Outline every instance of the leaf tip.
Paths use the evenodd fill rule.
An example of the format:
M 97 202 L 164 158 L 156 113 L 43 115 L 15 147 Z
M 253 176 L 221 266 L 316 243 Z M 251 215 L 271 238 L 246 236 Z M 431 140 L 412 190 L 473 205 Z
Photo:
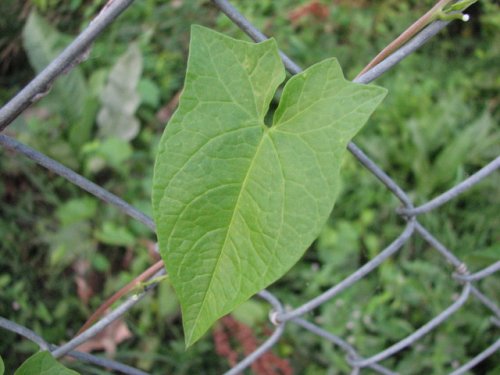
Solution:
M 200 333 L 195 334 L 195 327 L 189 327 L 189 328 L 185 326 L 184 328 L 185 340 L 185 350 L 187 350 L 192 346 L 202 337 L 203 333 L 199 334 Z

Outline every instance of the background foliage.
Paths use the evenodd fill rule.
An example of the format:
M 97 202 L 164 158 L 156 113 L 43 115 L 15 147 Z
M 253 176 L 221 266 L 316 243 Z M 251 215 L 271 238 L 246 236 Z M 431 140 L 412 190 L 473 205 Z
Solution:
M 58 160 L 151 214 L 150 197 L 153 163 L 160 134 L 175 105 L 183 81 L 191 23 L 202 24 L 239 38 L 247 39 L 226 17 L 218 13 L 207 1 L 149 0 L 134 3 L 95 43 L 88 60 L 64 77 L 41 102 L 27 110 L 6 132 Z M 74 335 L 86 318 L 109 295 L 148 267 L 154 259 L 154 238 L 146 228 L 27 160 L 0 150 L 0 291 L 0 315 L 32 328 L 50 342 L 58 343 Z M 355 141 L 419 203 L 456 184 L 500 153 L 498 81 L 500 77 L 499 8 L 492 0 L 482 0 L 470 9 L 472 20 L 466 24 L 456 22 L 425 47 L 376 82 L 390 90 L 387 98 Z M 447 272 L 453 270 L 421 240 L 416 238 L 399 254 L 336 299 L 318 308 L 310 318 L 353 344 L 368 356 L 401 339 L 449 305 L 459 292 Z M 268 35 L 275 36 L 280 47 L 304 67 L 331 56 L 337 57 L 350 80 L 376 53 L 430 7 L 433 1 L 320 1 L 313 8 L 310 1 L 266 1 L 234 3 L 236 7 Z M 404 224 L 395 213 L 396 199 L 349 155 L 343 164 L 342 191 L 332 218 L 303 260 L 270 289 L 293 307 L 327 289 L 363 264 L 399 234 Z M 0 2 L 0 31 L 0 104 L 6 101 L 79 32 L 105 2 L 96 0 L 9 0 Z M 162 283 L 157 292 L 133 310 L 108 336 L 113 345 L 104 347 L 102 338 L 95 340 L 93 348 L 155 374 L 219 373 L 228 367 L 226 359 L 216 353 L 211 334 L 185 352 L 178 307 L 168 283 Z M 422 217 L 423 224 L 475 270 L 497 261 L 500 250 L 498 234 L 498 173 L 437 211 Z M 443 373 L 481 351 L 498 335 L 483 307 L 472 302 L 413 347 L 383 363 L 406 374 Z M 348 370 L 342 352 L 292 326 L 274 351 L 301 374 L 342 374 Z M 3 331 L 0 350 L 7 369 L 14 369 L 37 349 L 32 343 Z M 267 307 L 254 299 L 233 315 L 265 336 Z M 489 277 L 480 286 L 490 298 L 500 299 L 498 277 Z M 497 373 L 498 365 L 492 357 L 474 370 L 476 374 Z M 74 361 L 67 365 L 85 373 L 98 374 L 102 371 Z

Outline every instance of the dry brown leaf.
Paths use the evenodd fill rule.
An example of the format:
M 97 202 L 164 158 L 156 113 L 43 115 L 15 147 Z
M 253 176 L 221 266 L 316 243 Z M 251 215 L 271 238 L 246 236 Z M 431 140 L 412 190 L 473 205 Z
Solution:
M 88 353 L 95 351 L 104 351 L 108 357 L 113 357 L 116 351 L 117 345 L 126 340 L 132 337 L 132 333 L 131 333 L 123 319 L 118 319 L 112 323 L 98 334 L 75 349 L 78 351 Z
M 94 295 L 94 291 L 93 290 L 89 285 L 87 281 L 84 277 L 77 275 L 74 278 L 77 288 L 77 294 L 79 298 L 83 303 L 83 304 L 88 305 L 88 302 L 90 298 Z
M 72 267 L 75 273 L 74 280 L 76 284 L 77 288 L 77 294 L 80 300 L 86 305 L 88 305 L 88 301 L 94 294 L 94 290 L 89 281 L 90 262 L 80 259 L 73 263 Z

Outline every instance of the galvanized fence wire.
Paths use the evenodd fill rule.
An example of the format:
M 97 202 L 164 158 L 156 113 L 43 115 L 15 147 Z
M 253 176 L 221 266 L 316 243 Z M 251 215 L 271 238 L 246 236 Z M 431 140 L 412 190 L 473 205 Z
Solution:
M 415 207 L 406 192 L 383 170 L 352 142 L 347 146 L 352 155 L 391 192 L 403 205 L 395 210 L 407 224 L 398 237 L 377 255 L 347 277 L 323 293 L 295 308 L 286 310 L 280 300 L 266 289 L 256 295 L 270 305 L 270 321 L 276 329 L 264 343 L 225 374 L 237 374 L 249 366 L 278 342 L 289 324 L 294 324 L 327 341 L 344 352 L 354 375 L 366 367 L 379 374 L 397 374 L 380 363 L 414 344 L 425 335 L 434 330 L 462 307 L 472 297 L 491 311 L 491 323 L 500 327 L 500 309 L 495 301 L 483 294 L 477 287 L 478 282 L 500 270 L 500 261 L 473 273 L 469 272 L 466 264 L 427 230 L 418 220 L 419 215 L 435 210 L 479 183 L 500 168 L 500 156 L 493 160 L 481 169 L 460 183 L 420 206 Z M 304 318 L 305 314 L 330 301 L 362 278 L 377 269 L 384 261 L 393 256 L 414 236 L 420 236 L 456 270 L 449 275 L 461 289 L 461 293 L 448 307 L 417 330 L 393 345 L 369 357 L 362 356 L 353 345 Z M 85 59 L 91 49 L 91 44 L 108 25 L 131 4 L 134 0 L 110 0 L 88 27 L 53 61 L 11 100 L 0 109 L 0 132 L 13 122 L 23 111 L 47 92 L 55 79 Z M 87 330 L 60 346 L 49 343 L 30 329 L 0 316 L 0 327 L 20 335 L 38 345 L 41 350 L 49 350 L 55 358 L 66 356 L 126 374 L 147 374 L 142 371 L 116 361 L 73 350 L 80 344 L 93 337 L 137 304 L 157 284 L 152 284 L 139 293 L 130 297 Z M 64 178 L 105 202 L 115 206 L 124 213 L 144 224 L 154 232 L 156 226 L 151 218 L 118 197 L 58 162 L 6 135 L 0 135 L 0 144 L 10 152 L 23 155 Z M 396 52 L 355 80 L 359 83 L 369 83 L 394 66 L 421 46 L 446 26 L 448 22 L 434 21 Z M 226 0 L 212 0 L 215 5 L 257 43 L 268 38 L 256 28 Z M 465 373 L 500 349 L 500 338 L 473 358 L 451 372 L 456 375 Z M 287 70 L 292 74 L 298 74 L 302 69 L 284 53 L 279 52 Z M 160 271 L 153 278 L 160 275 L 165 271 Z

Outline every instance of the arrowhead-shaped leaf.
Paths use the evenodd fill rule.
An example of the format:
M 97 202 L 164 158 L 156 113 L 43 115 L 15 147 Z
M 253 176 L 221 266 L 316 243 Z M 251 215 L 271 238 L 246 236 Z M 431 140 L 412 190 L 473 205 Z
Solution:
M 285 87 L 271 127 L 265 126 L 264 119 L 276 89 L 286 76 L 274 39 L 257 44 L 236 40 L 195 25 L 192 29 L 189 59 L 184 90 L 178 108 L 161 139 L 155 167 L 153 191 L 153 205 L 160 250 L 181 305 L 187 345 L 191 345 L 219 318 L 253 295 L 279 278 L 297 262 L 316 237 L 332 210 L 339 184 L 338 177 L 340 164 L 348 142 L 363 125 L 385 95 L 385 90 L 379 87 L 355 84 L 346 81 L 336 60 L 328 59 L 291 78 Z

